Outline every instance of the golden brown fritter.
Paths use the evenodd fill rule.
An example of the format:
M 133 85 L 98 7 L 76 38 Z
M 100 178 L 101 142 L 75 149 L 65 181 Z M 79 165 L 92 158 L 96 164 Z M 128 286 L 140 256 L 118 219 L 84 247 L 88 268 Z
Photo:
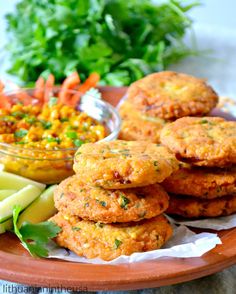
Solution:
M 136 109 L 148 115 L 158 117 L 165 119 L 175 119 L 186 116 L 202 116 L 207 114 L 215 107 L 218 102 L 218 96 L 210 86 L 206 84 L 204 80 L 196 78 L 192 76 L 180 73 L 168 71 L 163 71 L 165 72 L 153 73 L 133 83 L 129 88 L 127 93 L 128 101 L 132 103 Z
M 88 258 L 95 258 L 97 257 L 107 261 L 114 259 L 122 255 L 130 255 L 135 252 L 142 252 L 159 249 L 172 235 L 172 229 L 166 218 L 161 215 L 151 219 L 135 223 L 117 224 L 107 225 L 83 220 L 77 217 L 67 216 L 59 213 L 49 220 L 57 224 L 62 229 L 56 238 L 58 245 L 69 249 L 73 251 L 78 255 Z
M 236 194 L 232 194 L 234 195 L 230 195 L 218 198 L 208 200 L 204 199 L 205 200 L 194 197 L 175 195 L 170 195 L 170 203 L 166 213 L 176 215 L 182 216 L 188 218 L 211 217 L 215 217 L 226 216 L 232 214 L 236 212 Z
M 107 189 L 120 189 L 150 185 L 159 182 L 161 182 L 170 175 L 173 171 L 178 169 L 178 162 L 173 154 L 165 147 L 142 141 L 129 141 L 115 140 L 117 141 L 105 142 L 100 142 L 93 144 L 88 143 L 81 146 L 76 153 L 75 156 L 74 170 L 84 182 L 103 187 Z
M 201 118 L 191 117 L 186 117 L 177 120 L 169 125 L 165 126 L 161 132 L 161 142 L 176 154 L 177 158 L 183 161 L 199 166 L 226 167 L 236 164 L 236 121 L 227 121 L 222 118 L 216 117 L 205 117 Z
M 184 168 L 180 168 L 178 171 L 174 172 L 171 176 L 164 180 L 162 184 L 166 191 L 172 193 L 177 194 L 188 195 L 192 196 L 206 199 L 210 199 L 220 197 L 231 194 L 236 193 L 236 168 L 222 169 L 216 169 L 192 167 L 186 164 Z
M 126 101 L 120 106 L 119 110 L 122 120 L 122 124 L 119 136 L 119 139 L 123 140 L 132 141 L 146 141 L 154 143 L 160 143 L 160 133 L 162 129 L 167 122 L 161 118 L 153 117 L 148 116 L 140 112 L 135 110 L 132 104 Z
M 54 195 L 55 205 L 58 210 L 63 213 L 78 216 L 84 219 L 105 223 L 137 221 L 154 217 L 159 215 L 167 209 L 169 199 L 168 195 L 160 185 L 156 184 L 138 188 L 118 190 L 106 190 L 100 187 L 92 186 L 85 183 L 82 183 L 78 176 L 72 176 L 62 182 L 57 188 Z

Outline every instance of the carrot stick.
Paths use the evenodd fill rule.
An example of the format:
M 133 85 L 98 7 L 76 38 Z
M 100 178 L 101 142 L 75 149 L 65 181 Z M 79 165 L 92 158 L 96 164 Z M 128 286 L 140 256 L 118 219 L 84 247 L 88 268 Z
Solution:
M 5 86 L 1 80 L 0 83 L 0 108 L 9 109 L 11 108 L 11 105 L 8 99 L 3 93 Z
M 55 79 L 54 75 L 50 74 L 48 77 L 48 78 L 45 84 L 44 102 L 44 103 L 48 102 L 48 101 L 50 97 L 51 95 L 52 97 L 54 84 L 55 83 Z
M 44 92 L 45 82 L 43 78 L 44 77 L 39 76 L 39 77 L 36 82 L 35 85 L 34 97 L 38 99 L 41 103 L 43 103 L 44 97 Z
M 98 73 L 91 73 L 87 79 L 85 81 L 79 88 L 79 92 L 84 93 L 90 89 L 91 88 L 96 86 L 100 79 L 100 77 Z
M 73 73 L 65 79 L 62 85 L 61 90 L 59 94 L 59 101 L 62 103 L 66 103 L 67 105 L 68 98 L 69 100 L 67 91 L 70 90 L 74 89 L 75 87 L 79 85 L 80 81 L 80 78 L 77 72 L 75 72 Z

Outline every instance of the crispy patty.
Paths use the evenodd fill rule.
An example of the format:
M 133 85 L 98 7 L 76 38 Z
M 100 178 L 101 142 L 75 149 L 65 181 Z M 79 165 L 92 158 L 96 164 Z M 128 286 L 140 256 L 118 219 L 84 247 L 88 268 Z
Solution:
M 84 182 L 103 187 L 107 189 L 121 189 L 134 187 L 145 186 L 159 182 L 161 182 L 170 175 L 173 171 L 178 169 L 178 162 L 173 154 L 165 147 L 142 141 L 129 141 L 115 140 L 117 141 L 105 142 L 99 142 L 95 144 L 83 144 L 78 150 L 75 155 L 74 169 Z
M 188 195 L 206 199 L 210 199 L 219 197 L 231 194 L 236 193 L 236 168 L 223 169 L 209 168 L 204 168 L 192 167 L 186 164 L 184 168 L 180 168 L 178 171 L 174 172 L 171 176 L 164 180 L 162 184 L 166 191 L 172 193 L 177 194 Z
M 120 105 L 119 112 L 122 119 L 122 123 L 121 130 L 119 135 L 119 139 L 123 140 L 132 141 L 146 141 L 154 143 L 160 143 L 160 133 L 162 129 L 167 122 L 160 118 L 155 117 L 151 117 L 133 109 L 134 108 L 132 104 L 126 101 L 125 100 L 121 106 Z
M 207 166 L 224 167 L 236 164 L 236 121 L 227 121 L 222 118 L 216 117 L 205 117 L 201 118 L 191 117 L 186 117 L 177 120 L 164 127 L 161 133 L 161 142 L 176 154 L 177 158 L 183 161 L 200 166 Z
M 182 216 L 188 218 L 211 217 L 227 216 L 236 212 L 236 194 L 232 194 L 234 195 L 230 195 L 218 198 L 212 199 L 199 199 L 195 197 L 184 196 L 176 195 L 170 195 L 170 203 L 166 213 L 176 215 Z
M 129 88 L 127 93 L 128 101 L 132 103 L 136 109 L 151 116 L 159 117 L 165 119 L 175 119 L 186 116 L 200 116 L 208 114 L 216 105 L 218 101 L 218 96 L 210 86 L 206 84 L 204 80 L 188 75 L 169 71 L 163 71 L 165 72 L 153 73 L 133 83 Z
M 56 239 L 58 245 L 69 249 L 75 252 L 77 255 L 89 258 L 95 258 L 97 257 L 108 261 L 116 258 L 122 255 L 130 255 L 135 252 L 142 252 L 159 249 L 172 235 L 172 229 L 166 218 L 161 215 L 151 219 L 135 223 L 117 224 L 108 225 L 108 224 L 95 223 L 90 221 L 86 221 L 74 216 L 67 216 L 59 213 L 52 218 L 50 220 L 56 223 L 62 229 Z
M 61 182 L 61 183 L 56 190 L 54 195 L 55 205 L 58 210 L 63 213 L 78 216 L 84 219 L 102 222 L 104 223 L 123 222 L 138 221 L 142 219 L 151 218 L 159 215 L 167 209 L 169 199 L 168 195 L 160 185 L 156 184 L 138 188 L 118 190 L 106 190 L 100 187 L 92 186 L 85 183 L 82 183 L 78 176 L 73 176 Z

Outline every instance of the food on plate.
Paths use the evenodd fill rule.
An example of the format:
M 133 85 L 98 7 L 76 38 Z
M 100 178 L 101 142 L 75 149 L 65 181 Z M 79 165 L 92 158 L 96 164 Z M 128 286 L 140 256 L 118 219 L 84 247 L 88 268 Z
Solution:
M 129 88 L 127 94 L 127 100 L 132 103 L 133 107 L 144 114 L 165 119 L 175 119 L 186 116 L 202 116 L 207 114 L 215 107 L 218 102 L 218 96 L 210 86 L 205 83 L 202 79 L 195 78 L 195 77 L 180 73 L 168 71 L 162 71 L 164 72 L 154 73 L 149 75 L 133 83 Z
M 48 184 L 58 183 L 65 178 L 73 174 L 73 156 L 78 147 L 87 142 L 95 142 L 105 138 L 111 131 L 115 133 L 119 126 L 119 117 L 115 123 L 113 117 L 114 113 L 112 108 L 101 101 L 94 99 L 101 96 L 98 90 L 94 89 L 99 79 L 98 73 L 91 73 L 87 80 L 81 85 L 79 74 L 75 72 L 68 76 L 60 87 L 54 87 L 54 78 L 51 74 L 45 81 L 41 76 L 36 82 L 35 89 L 20 89 L 7 94 L 1 95 L 0 114 L 0 150 L 2 154 L 0 161 L 5 166 L 5 170 Z M 91 96 L 90 91 L 95 97 Z
M 198 166 L 221 167 L 227 167 L 236 164 L 236 121 L 227 121 L 222 118 L 216 117 L 204 117 L 200 118 L 194 117 L 184 117 L 164 127 L 161 133 L 161 142 L 173 152 L 175 153 L 178 159 Z
M 212 168 L 192 167 L 188 164 L 184 164 L 184 166 L 177 171 L 170 175 L 162 184 L 166 191 L 174 194 L 187 195 L 201 198 L 210 199 L 232 194 L 236 192 L 236 167 L 226 169 Z
M 75 216 L 69 216 L 62 213 L 59 213 L 49 220 L 56 224 L 61 228 L 61 232 L 56 236 L 56 242 L 61 246 L 70 249 L 80 256 L 83 256 L 89 258 L 95 258 L 97 257 L 108 261 L 116 258 L 122 255 L 130 255 L 135 252 L 143 252 L 158 249 L 172 236 L 172 229 L 166 218 L 162 215 L 156 217 L 148 220 L 144 220 L 140 222 L 121 224 L 103 224 L 99 222 L 95 223 L 90 221 L 83 220 Z
M 22 147 L 27 148 L 33 148 L 49 150 L 63 148 L 75 148 L 86 142 L 95 142 L 106 137 L 106 131 L 105 127 L 85 113 L 77 110 L 73 107 L 62 103 L 55 97 L 51 97 L 48 102 L 42 105 L 29 105 L 15 104 L 9 109 L 0 109 L 0 142 Z
M 42 192 L 39 197 L 30 204 L 20 215 L 17 223 L 18 227 L 21 227 L 24 222 L 29 222 L 33 224 L 38 223 L 45 221 L 54 215 L 57 211 L 54 204 L 54 192 L 57 185 L 52 185 Z
M 4 200 L 5 199 L 10 196 L 16 192 L 17 192 L 17 190 L 7 189 L 9 190 L 6 189 L 4 190 L 0 190 L 0 201 Z
M 126 101 L 125 100 L 119 108 L 119 112 L 122 119 L 122 123 L 121 130 L 119 134 L 119 139 L 123 140 L 132 141 L 148 141 L 154 143 L 160 143 L 160 134 L 161 130 L 167 122 L 161 118 L 153 117 L 148 116 L 140 112 L 135 110 L 132 104 Z
M 106 142 L 90 143 L 82 145 L 78 150 L 75 155 L 74 170 L 84 182 L 88 183 L 108 189 L 121 189 L 141 186 L 145 186 L 159 182 L 161 182 L 166 178 L 174 171 L 178 169 L 178 162 L 173 154 L 165 147 L 142 141 L 131 141 L 115 140 L 117 141 Z
M 32 185 L 38 187 L 41 191 L 45 189 L 46 185 L 29 179 L 21 176 L 10 173 L 4 171 L 0 171 L 0 189 L 2 190 L 11 189 L 18 190 L 23 188 L 28 185 Z
M 55 192 L 55 207 L 63 214 L 68 214 L 78 216 L 85 220 L 90 220 L 98 222 L 107 223 L 137 221 L 154 217 L 160 214 L 166 210 L 168 206 L 168 195 L 160 185 L 156 184 L 138 188 L 118 190 L 106 190 L 100 187 L 90 185 L 81 181 L 79 177 L 75 175 L 63 181 L 58 187 Z
M 0 223 L 12 217 L 12 212 L 15 205 L 20 205 L 23 209 L 25 208 L 32 202 L 41 194 L 42 190 L 36 186 L 31 185 L 27 185 L 27 186 L 18 191 L 7 198 L 1 201 L 0 202 Z
M 236 212 L 236 194 L 231 194 L 233 195 L 229 195 L 212 199 L 201 199 L 194 197 L 185 196 L 179 195 L 170 195 L 170 203 L 166 213 L 170 214 L 177 215 L 188 218 L 211 217 L 227 216 Z

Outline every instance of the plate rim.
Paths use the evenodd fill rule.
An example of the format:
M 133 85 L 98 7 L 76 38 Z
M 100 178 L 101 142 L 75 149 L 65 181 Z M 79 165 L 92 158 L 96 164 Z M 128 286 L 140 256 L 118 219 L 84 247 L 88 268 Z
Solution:
M 84 287 L 88 290 L 96 291 L 101 290 L 132 290 L 157 287 L 184 282 L 212 274 L 230 266 L 236 264 L 236 228 L 218 232 L 222 237 L 222 244 L 217 246 L 212 250 L 206 253 L 202 257 L 188 258 L 165 258 L 130 264 L 106 265 L 85 264 L 53 259 L 36 259 L 23 252 L 23 254 L 19 255 L 4 251 L 0 247 L 0 279 L 7 280 L 13 282 L 22 283 L 26 285 L 45 287 L 75 287 L 80 289 Z M 125 87 L 99 87 L 105 93 L 107 98 L 114 94 L 117 96 L 114 100 L 118 101 L 118 95 L 121 99 L 127 88 Z M 68 278 L 67 273 L 71 274 Z M 166 272 L 164 266 L 167 268 Z

